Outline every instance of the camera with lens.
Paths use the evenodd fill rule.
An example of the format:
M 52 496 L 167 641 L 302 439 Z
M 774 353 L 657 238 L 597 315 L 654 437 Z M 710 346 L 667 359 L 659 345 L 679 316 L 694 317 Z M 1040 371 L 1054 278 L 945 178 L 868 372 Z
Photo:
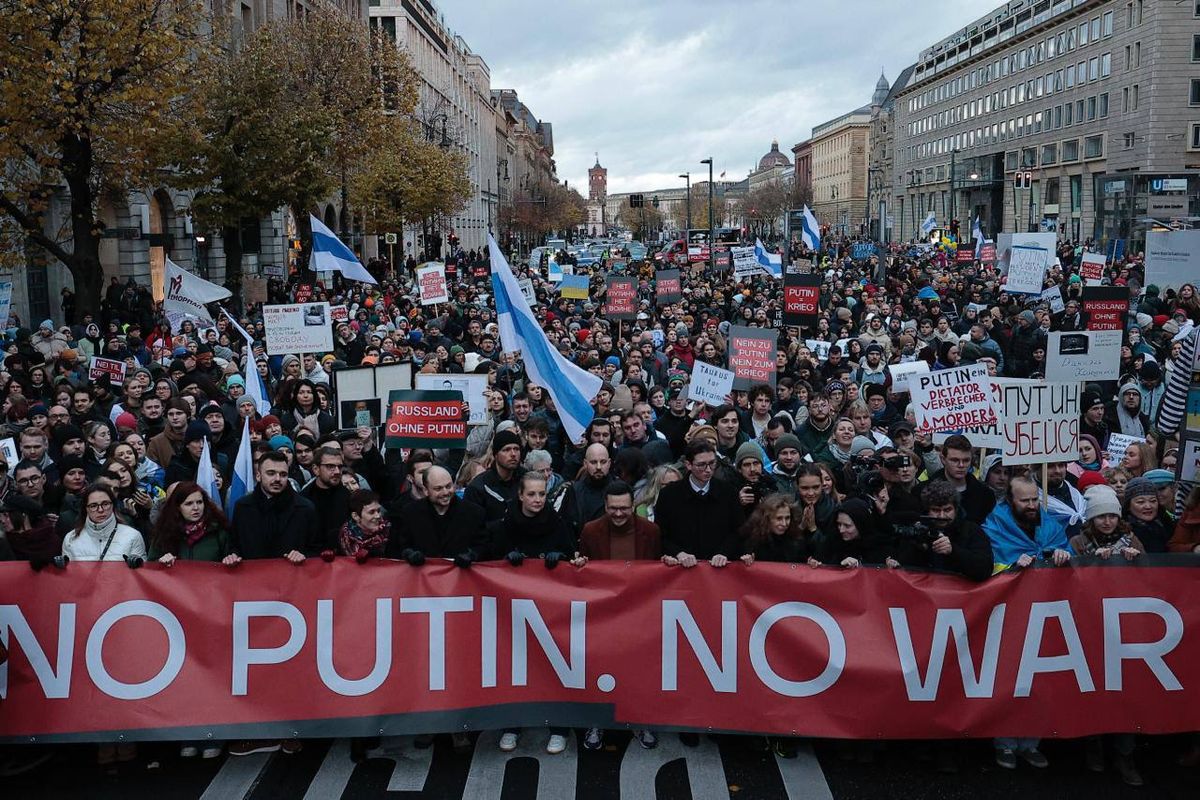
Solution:
M 910 525 L 895 525 L 894 529 L 898 537 L 909 540 L 922 545 L 930 545 L 944 533 L 936 527 L 936 521 L 929 517 L 922 517 Z
M 873 455 L 866 455 L 858 454 L 850 458 L 849 463 L 850 469 L 856 477 L 860 477 L 869 471 L 876 470 L 879 464 L 879 460 Z
M 883 458 L 880 463 L 885 468 L 893 471 L 912 466 L 910 456 L 902 454 L 892 454 Z

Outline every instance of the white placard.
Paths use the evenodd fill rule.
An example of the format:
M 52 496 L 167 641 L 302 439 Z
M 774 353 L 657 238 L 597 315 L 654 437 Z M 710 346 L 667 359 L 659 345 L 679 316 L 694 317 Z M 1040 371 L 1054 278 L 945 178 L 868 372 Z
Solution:
M 1051 251 L 1038 247 L 1015 244 L 1011 250 L 1008 274 L 1005 289 L 1010 293 L 1041 294 L 1045 273 L 1051 257 Z
M 688 386 L 688 400 L 696 400 L 714 406 L 721 405 L 732 392 L 735 375 L 732 371 L 713 366 L 701 361 L 695 361 Z
M 1080 412 L 1080 382 L 1033 382 L 1026 384 L 1010 384 L 1003 387 L 1002 431 L 1004 436 L 1003 462 L 1006 466 L 1050 462 L 1074 461 L 1078 459 Z
M 1037 382 L 1030 379 L 1002 378 L 990 378 L 989 385 L 992 406 L 997 410 L 997 423 L 980 427 L 934 434 L 932 438 L 933 443 L 940 446 L 952 433 L 958 433 L 966 436 L 974 447 L 1001 450 L 1004 446 L 1004 437 L 1001 428 L 1003 401 L 1003 387 L 1007 385 L 1032 384 Z
M 1139 437 L 1123 434 L 1115 433 L 1111 433 L 1107 445 L 1106 450 L 1109 455 L 1109 462 L 1114 466 L 1118 465 L 1123 458 L 1126 451 L 1130 445 L 1145 442 L 1144 437 Z
M 424 267 L 418 268 L 416 272 L 416 277 L 420 293 L 420 300 L 422 305 L 432 305 L 447 302 L 449 298 L 449 294 L 444 265 L 436 263 L 427 263 Z
M 1107 261 L 1105 254 L 1099 253 L 1085 252 L 1081 257 L 1080 275 L 1086 286 L 1098 286 L 1103 284 L 1103 276 Z
M 328 352 L 333 350 L 333 333 L 330 316 L 330 305 L 326 301 L 295 304 L 269 305 L 263 307 L 263 317 L 266 339 L 267 354 L 278 355 Z
M 1194 483 L 1200 481 L 1200 439 L 1188 439 L 1183 442 L 1181 450 L 1177 474 L 1181 482 Z
M 1113 331 L 1050 332 L 1047 339 L 1046 379 L 1056 381 L 1104 381 L 1119 379 L 1122 331 Z
M 758 273 L 760 269 L 753 247 L 731 247 L 730 251 L 736 279 L 752 276 Z
M 892 391 L 898 393 L 910 392 L 909 380 L 914 376 L 930 372 L 929 362 L 919 359 L 914 361 L 888 365 L 887 369 L 892 377 Z
M 913 376 L 909 382 L 915 414 L 917 432 L 925 434 L 954 431 L 996 425 L 997 413 L 992 401 L 991 387 L 986 366 L 980 363 Z
M 1048 303 L 1051 313 L 1057 314 L 1065 311 L 1065 306 L 1061 292 L 1057 286 L 1052 286 L 1041 292 L 1041 302 Z
M 521 278 L 518 282 L 522 293 L 531 308 L 536 304 L 536 295 L 532 279 L 528 278 Z
M 828 356 L 832 345 L 828 342 L 821 340 L 806 340 L 805 344 L 814 356 L 822 363 L 828 360 Z
M 11 310 L 11 305 L 13 289 L 13 283 L 10 281 L 0 282 L 0 324 L 7 326 L 8 321 Z
M 1200 230 L 1184 230 L 1180 231 L 1151 231 L 1146 233 L 1145 285 L 1156 284 L 1164 293 L 1167 288 L 1178 289 L 1183 283 L 1195 283 L 1200 275 Z
M 444 390 L 461 392 L 464 399 L 469 405 L 469 425 L 485 424 L 487 420 L 487 400 L 485 394 L 487 387 L 487 374 L 463 374 L 419 373 L 415 375 L 415 390 Z
M 0 448 L 7 463 L 11 474 L 11 472 L 21 460 L 18 449 L 13 437 L 0 440 Z

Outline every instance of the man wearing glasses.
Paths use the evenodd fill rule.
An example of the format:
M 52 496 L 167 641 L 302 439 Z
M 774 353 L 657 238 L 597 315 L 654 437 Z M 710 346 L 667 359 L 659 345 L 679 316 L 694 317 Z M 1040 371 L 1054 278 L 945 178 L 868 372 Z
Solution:
M 687 479 L 669 484 L 662 490 L 655 510 L 656 522 L 661 528 L 665 563 L 690 568 L 702 560 L 707 561 L 714 567 L 722 567 L 738 555 L 739 546 L 738 529 L 743 520 L 738 499 L 732 488 L 712 479 L 718 462 L 714 445 L 705 440 L 696 440 L 685 450 L 684 461 L 687 471 Z

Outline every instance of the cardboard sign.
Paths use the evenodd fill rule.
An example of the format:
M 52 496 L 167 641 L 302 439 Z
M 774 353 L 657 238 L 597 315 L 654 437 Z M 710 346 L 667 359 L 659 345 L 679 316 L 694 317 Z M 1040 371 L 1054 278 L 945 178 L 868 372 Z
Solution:
M 120 360 L 93 356 L 90 360 L 89 375 L 89 380 L 95 381 L 106 374 L 114 386 L 120 386 L 126 376 L 126 363 Z
M 663 305 L 682 301 L 682 291 L 680 270 L 675 269 L 657 271 L 655 278 L 656 282 L 656 304 Z
M 1046 270 L 1050 262 L 1050 251 L 1040 247 L 1024 245 L 1014 245 L 1011 250 L 1007 281 L 1005 287 L 1008 293 L 1041 294 Z
M 631 278 L 625 277 L 607 277 L 606 282 L 607 290 L 605 308 L 605 316 L 611 320 L 624 321 L 631 321 L 636 319 L 637 315 L 638 301 L 635 281 Z
M 820 289 L 822 281 L 821 275 L 805 274 L 796 274 L 789 272 L 783 276 L 783 324 L 789 326 L 816 327 L 820 310 Z
M 776 381 L 776 355 L 778 340 L 776 331 L 737 326 L 731 326 L 729 333 L 729 365 L 735 373 L 734 389 L 747 390 L 753 385 L 768 384 L 774 389 Z
M 350 317 L 348 305 L 336 305 L 330 307 L 330 318 L 333 323 L 349 322 Z
M 1046 379 L 1056 381 L 1104 381 L 1119 379 L 1122 331 L 1100 331 L 1068 332 L 1052 332 L 1047 335 Z
M 919 359 L 914 361 L 888 365 L 887 369 L 892 376 L 892 392 L 901 393 L 910 392 L 910 379 L 915 376 L 930 372 L 930 367 L 927 361 Z
M 1044 303 L 1048 303 L 1051 313 L 1057 314 L 1065 311 L 1065 304 L 1061 293 L 1057 285 L 1046 289 L 1040 293 L 1040 301 Z
M 1116 433 L 1111 433 L 1108 440 L 1107 449 L 1110 463 L 1117 464 L 1122 460 L 1128 447 L 1134 444 L 1145 442 L 1144 437 L 1139 437 Z
M 435 391 L 393 390 L 389 393 L 388 412 L 385 428 L 385 445 L 387 449 L 404 448 L 458 449 L 465 448 L 467 423 L 462 414 L 463 394 L 456 391 Z
M 909 381 L 915 411 L 916 427 L 919 432 L 928 434 L 994 425 L 997 421 L 997 414 L 992 402 L 991 390 L 986 367 L 980 363 L 913 376 Z
M 488 386 L 486 374 L 466 374 L 452 373 L 442 374 L 419 373 L 414 376 L 415 389 L 429 391 L 451 391 L 460 393 L 469 406 L 468 425 L 480 425 L 487 423 L 487 399 L 485 393 Z
M 730 252 L 736 279 L 750 277 L 758 273 L 760 269 L 753 247 L 731 247 Z
M 243 299 L 246 305 L 250 306 L 262 303 L 266 303 L 268 299 L 268 279 L 264 277 L 250 276 L 244 276 L 242 285 Z
M 572 275 L 564 275 L 559 283 L 559 287 L 560 295 L 565 298 L 586 300 L 589 296 L 589 287 L 590 281 L 588 276 L 582 275 L 578 276 Z
M 1087 330 L 1123 331 L 1129 307 L 1130 295 L 1127 287 L 1091 287 L 1085 286 L 1081 292 L 1082 309 L 1087 317 Z
M 1156 284 L 1164 290 L 1168 288 L 1178 289 L 1183 283 L 1195 283 L 1200 272 L 1200 230 L 1180 230 L 1176 231 L 1150 231 L 1146 233 L 1145 284 Z M 1186 204 L 1186 198 L 1178 198 Z
M 699 361 L 695 361 L 688 386 L 688 399 L 698 401 L 711 406 L 718 406 L 725 402 L 725 398 L 733 392 L 735 377 L 734 372 Z
M 416 276 L 420 294 L 420 301 L 422 305 L 432 305 L 449 301 L 449 294 L 444 265 L 436 263 L 428 263 L 416 271 Z
M 11 473 L 11 472 L 21 460 L 20 454 L 13 436 L 0 440 L 0 449 Z
M 528 278 L 522 278 L 517 282 L 526 301 L 532 308 L 537 303 L 536 294 L 532 279 Z
M 1008 465 L 1036 464 L 1077 460 L 1080 416 L 1080 382 L 1060 383 L 1035 382 L 1028 384 L 1012 384 L 1003 386 L 1003 405 L 1002 428 L 1005 440 L 1003 450 L 1003 464 Z
M 333 331 L 330 318 L 330 305 L 326 302 L 319 303 L 270 305 L 263 306 L 263 319 L 265 328 L 266 350 L 269 355 L 278 355 L 328 352 L 333 350 Z
M 1106 264 L 1106 257 L 1102 254 L 1088 252 L 1082 255 L 1079 274 L 1085 286 L 1096 286 L 1101 285 Z

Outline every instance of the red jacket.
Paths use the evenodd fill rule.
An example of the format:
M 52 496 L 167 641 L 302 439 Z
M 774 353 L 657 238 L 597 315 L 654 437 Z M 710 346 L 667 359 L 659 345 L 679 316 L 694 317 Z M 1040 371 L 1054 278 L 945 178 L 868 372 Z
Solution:
M 609 518 L 605 515 L 584 525 L 580 534 L 579 549 L 580 554 L 590 559 L 605 560 L 611 559 L 611 536 Z M 662 550 L 660 530 L 656 524 L 634 514 L 631 518 L 633 529 L 635 560 L 657 560 L 662 556 Z

